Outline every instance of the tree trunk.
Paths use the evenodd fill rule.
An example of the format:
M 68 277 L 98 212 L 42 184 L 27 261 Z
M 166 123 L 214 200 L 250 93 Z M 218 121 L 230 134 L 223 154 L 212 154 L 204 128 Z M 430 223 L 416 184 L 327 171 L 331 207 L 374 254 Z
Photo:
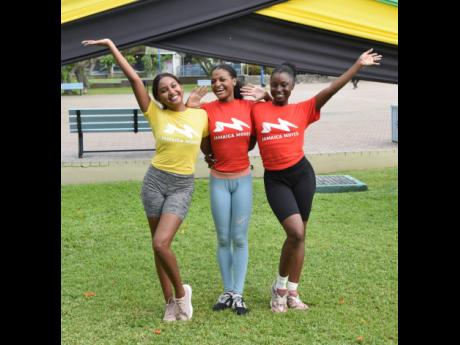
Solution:
M 80 62 L 76 63 L 75 73 L 76 77 L 79 82 L 83 83 L 83 93 L 85 93 L 86 94 L 89 87 L 89 81 L 86 72 L 86 68 L 89 63 L 88 61 L 83 61 L 85 62 Z
M 67 73 L 66 83 L 72 83 L 72 76 L 76 74 L 75 73 L 77 66 L 78 65 L 74 64 L 68 74 Z M 64 94 L 69 95 L 73 94 L 73 91 L 71 90 L 64 90 Z

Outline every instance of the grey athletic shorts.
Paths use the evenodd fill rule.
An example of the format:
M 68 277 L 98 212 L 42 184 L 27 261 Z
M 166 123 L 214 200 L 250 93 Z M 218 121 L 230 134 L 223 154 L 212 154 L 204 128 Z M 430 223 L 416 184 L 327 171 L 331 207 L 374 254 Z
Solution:
M 158 217 L 164 213 L 172 213 L 184 220 L 191 202 L 192 196 L 194 189 L 194 175 L 184 175 L 176 174 L 157 169 L 150 164 L 144 178 L 141 192 L 141 196 L 143 204 L 147 217 Z

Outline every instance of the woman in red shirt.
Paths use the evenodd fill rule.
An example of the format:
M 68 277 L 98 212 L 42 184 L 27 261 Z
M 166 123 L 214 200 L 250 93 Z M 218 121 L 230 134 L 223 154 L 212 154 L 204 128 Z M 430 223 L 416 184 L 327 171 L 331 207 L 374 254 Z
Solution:
M 312 167 L 306 158 L 303 150 L 304 132 L 309 124 L 319 120 L 321 107 L 338 91 L 351 80 L 363 66 L 379 65 L 381 57 L 370 49 L 361 55 L 353 65 L 342 75 L 311 99 L 295 104 L 288 104 L 288 99 L 294 87 L 296 74 L 295 67 L 287 63 L 282 64 L 273 71 L 270 79 L 270 87 L 273 101 L 255 104 L 252 109 L 253 122 L 264 167 L 264 182 L 267 199 L 274 213 L 283 227 L 287 237 L 282 247 L 278 276 L 271 288 L 271 300 L 270 305 L 273 312 L 286 312 L 288 308 L 303 310 L 307 310 L 308 306 L 300 300 L 297 289 L 304 260 L 306 227 L 316 187 L 316 178 Z
M 218 100 L 199 105 L 200 98 L 206 93 L 206 88 L 201 88 L 191 93 L 187 105 L 194 107 L 199 106 L 207 112 L 208 116 L 209 136 L 204 140 L 210 140 L 202 145 L 203 152 L 207 153 L 206 161 L 211 164 L 210 177 L 210 190 L 211 208 L 217 235 L 217 257 L 224 287 L 223 293 L 218 297 L 217 302 L 213 307 L 215 311 L 231 308 L 239 315 L 247 314 L 248 309 L 243 299 L 243 291 L 248 261 L 248 229 L 252 206 L 252 177 L 248 153 L 255 145 L 251 117 L 251 109 L 254 101 L 244 100 L 243 96 L 251 96 L 256 99 L 271 98 L 263 89 L 250 86 L 241 87 L 236 72 L 230 65 L 222 64 L 213 68 L 211 72 L 211 88 Z

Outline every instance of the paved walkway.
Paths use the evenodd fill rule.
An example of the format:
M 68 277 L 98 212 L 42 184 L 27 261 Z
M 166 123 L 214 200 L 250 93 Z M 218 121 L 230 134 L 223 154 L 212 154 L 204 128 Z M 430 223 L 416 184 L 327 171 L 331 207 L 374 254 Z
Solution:
M 392 142 L 391 121 L 391 105 L 398 105 L 398 85 L 360 81 L 356 90 L 350 83 L 342 89 L 323 107 L 320 120 L 313 124 L 306 130 L 304 149 L 308 157 L 332 157 L 328 160 L 336 160 L 343 156 L 372 156 L 374 152 L 381 156 L 390 154 L 392 163 L 386 163 L 395 166 L 398 144 Z M 141 165 L 148 164 L 153 152 L 93 153 L 85 154 L 82 159 L 78 159 L 78 141 L 77 134 L 70 134 L 68 124 L 68 109 L 74 107 L 136 107 L 137 103 L 133 94 L 125 95 L 61 96 L 61 164 L 63 168 L 74 166 L 107 166 L 115 164 L 119 166 L 128 164 Z M 154 147 L 154 140 L 151 133 L 85 133 L 84 138 L 85 149 L 91 150 L 108 149 L 145 148 Z M 329 83 L 296 84 L 289 102 L 297 102 L 310 98 L 329 85 Z M 249 153 L 255 162 L 259 159 L 259 152 L 257 147 Z M 75 177 L 63 178 L 63 183 L 71 183 L 80 173 L 74 171 Z M 215 96 L 210 92 L 205 96 L 204 101 L 214 100 Z M 349 166 L 341 166 L 337 169 L 342 167 L 346 170 Z

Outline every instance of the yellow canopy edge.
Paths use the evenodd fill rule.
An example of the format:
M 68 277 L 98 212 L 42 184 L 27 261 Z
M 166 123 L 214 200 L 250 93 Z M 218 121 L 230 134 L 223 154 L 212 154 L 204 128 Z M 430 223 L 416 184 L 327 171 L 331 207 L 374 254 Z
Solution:
M 398 7 L 372 0 L 289 0 L 289 1 L 279 4 L 257 11 L 258 14 L 304 25 L 364 38 L 381 42 L 398 45 Z
M 105 11 L 110 9 L 124 5 L 137 1 L 138 0 L 61 0 L 61 24 L 65 23 L 88 16 L 97 13 Z

